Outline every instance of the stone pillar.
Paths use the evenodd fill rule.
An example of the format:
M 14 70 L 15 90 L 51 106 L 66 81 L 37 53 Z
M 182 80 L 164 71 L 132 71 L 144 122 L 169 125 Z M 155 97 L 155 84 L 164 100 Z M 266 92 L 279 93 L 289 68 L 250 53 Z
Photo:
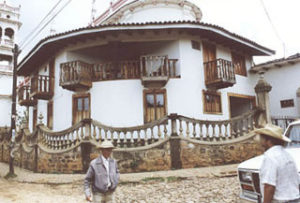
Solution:
M 296 98 L 298 113 L 298 118 L 300 115 L 300 86 L 297 90 L 296 94 L 297 98 Z
M 270 105 L 269 94 L 270 90 L 271 92 L 272 87 L 264 78 L 264 73 L 261 72 L 260 74 L 260 78 L 256 86 L 255 87 L 255 91 L 257 95 L 257 99 L 258 107 L 265 111 L 263 117 L 264 120 L 260 120 L 259 123 L 260 125 L 264 125 L 267 123 L 271 123 Z
M 168 117 L 171 119 L 171 131 L 170 144 L 171 162 L 171 168 L 174 169 L 180 169 L 182 168 L 181 155 L 181 151 L 180 138 L 177 132 L 177 125 L 176 121 L 177 117 L 177 114 L 172 114 Z

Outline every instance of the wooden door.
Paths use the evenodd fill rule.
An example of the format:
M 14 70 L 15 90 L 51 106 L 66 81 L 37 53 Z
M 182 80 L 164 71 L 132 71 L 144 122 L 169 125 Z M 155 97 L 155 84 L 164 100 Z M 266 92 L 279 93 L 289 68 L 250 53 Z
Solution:
M 74 124 L 81 121 L 82 120 L 86 118 L 90 118 L 90 94 L 82 94 L 78 95 L 73 95 L 73 115 L 72 124 Z
M 213 44 L 209 44 L 211 43 L 204 42 L 203 45 L 203 61 L 206 62 L 212 61 L 216 60 L 216 46 Z
M 217 70 L 216 52 L 216 46 L 212 44 L 204 42 L 203 45 L 203 60 L 204 64 L 205 80 L 207 82 L 209 82 L 215 79 L 216 78 Z

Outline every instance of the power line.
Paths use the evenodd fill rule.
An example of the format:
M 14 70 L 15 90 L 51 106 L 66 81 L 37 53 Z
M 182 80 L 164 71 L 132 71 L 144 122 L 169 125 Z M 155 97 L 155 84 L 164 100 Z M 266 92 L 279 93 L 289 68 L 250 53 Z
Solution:
M 63 0 L 59 0 L 46 15 L 34 29 L 28 34 L 20 44 L 20 46 L 24 46 L 22 45 L 27 41 L 30 36 L 33 36 L 31 35 L 35 33 L 35 32 L 50 15 L 57 7 Z
M 72 0 L 70 0 L 65 4 L 64 4 L 62 8 L 51 18 L 50 19 L 36 34 L 32 37 L 30 41 L 29 41 L 20 48 L 24 49 L 31 41 L 32 40 L 39 35 L 52 20 L 66 7 Z
M 282 44 L 283 48 L 284 58 L 286 55 L 286 48 L 285 44 L 276 28 L 270 16 L 266 7 L 266 5 L 265 5 L 263 0 L 260 0 L 261 3 L 263 7 L 265 13 L 272 27 L 273 31 Z

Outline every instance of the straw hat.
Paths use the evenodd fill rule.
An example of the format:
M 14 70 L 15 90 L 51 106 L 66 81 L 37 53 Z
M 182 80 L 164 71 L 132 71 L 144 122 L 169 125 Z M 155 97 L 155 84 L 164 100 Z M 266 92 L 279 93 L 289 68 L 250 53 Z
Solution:
M 99 147 L 101 149 L 115 148 L 113 144 L 111 144 L 113 143 L 107 140 L 106 140 L 104 141 L 103 141 Z
M 291 140 L 287 137 L 283 135 L 283 129 L 275 125 L 271 124 L 266 124 L 264 128 L 260 128 L 253 131 L 258 134 L 262 134 L 267 136 L 272 137 L 276 139 L 278 139 L 285 142 L 291 142 Z

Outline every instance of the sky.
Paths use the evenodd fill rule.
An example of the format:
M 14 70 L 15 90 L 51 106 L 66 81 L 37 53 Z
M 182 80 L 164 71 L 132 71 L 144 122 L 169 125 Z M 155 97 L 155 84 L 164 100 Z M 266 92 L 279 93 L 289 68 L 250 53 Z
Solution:
M 300 52 L 300 28 L 299 24 L 300 14 L 299 10 L 300 6 L 300 0 L 262 0 L 265 4 L 272 22 L 276 29 L 282 40 L 278 38 L 272 27 L 262 6 L 261 0 L 188 0 L 199 6 L 203 14 L 202 22 L 210 23 L 218 25 L 230 31 L 247 38 L 276 51 L 276 55 L 269 57 L 255 57 L 254 61 L 258 63 L 276 58 L 280 58 L 284 56 L 282 41 L 284 42 L 285 46 L 285 56 L 289 56 L 294 54 Z M 21 59 L 29 52 L 38 41 L 49 35 L 52 28 L 58 33 L 77 28 L 87 26 L 91 18 L 91 10 L 92 0 L 72 0 L 70 4 L 47 26 L 43 32 L 42 32 L 23 49 L 20 58 Z M 6 0 L 10 5 L 17 6 L 21 5 L 21 15 L 20 19 L 23 24 L 19 32 L 17 41 L 20 44 L 58 1 L 59 0 Z M 98 15 L 109 7 L 110 0 L 96 0 L 96 10 Z M 61 7 L 70 0 L 63 0 L 60 6 Z

